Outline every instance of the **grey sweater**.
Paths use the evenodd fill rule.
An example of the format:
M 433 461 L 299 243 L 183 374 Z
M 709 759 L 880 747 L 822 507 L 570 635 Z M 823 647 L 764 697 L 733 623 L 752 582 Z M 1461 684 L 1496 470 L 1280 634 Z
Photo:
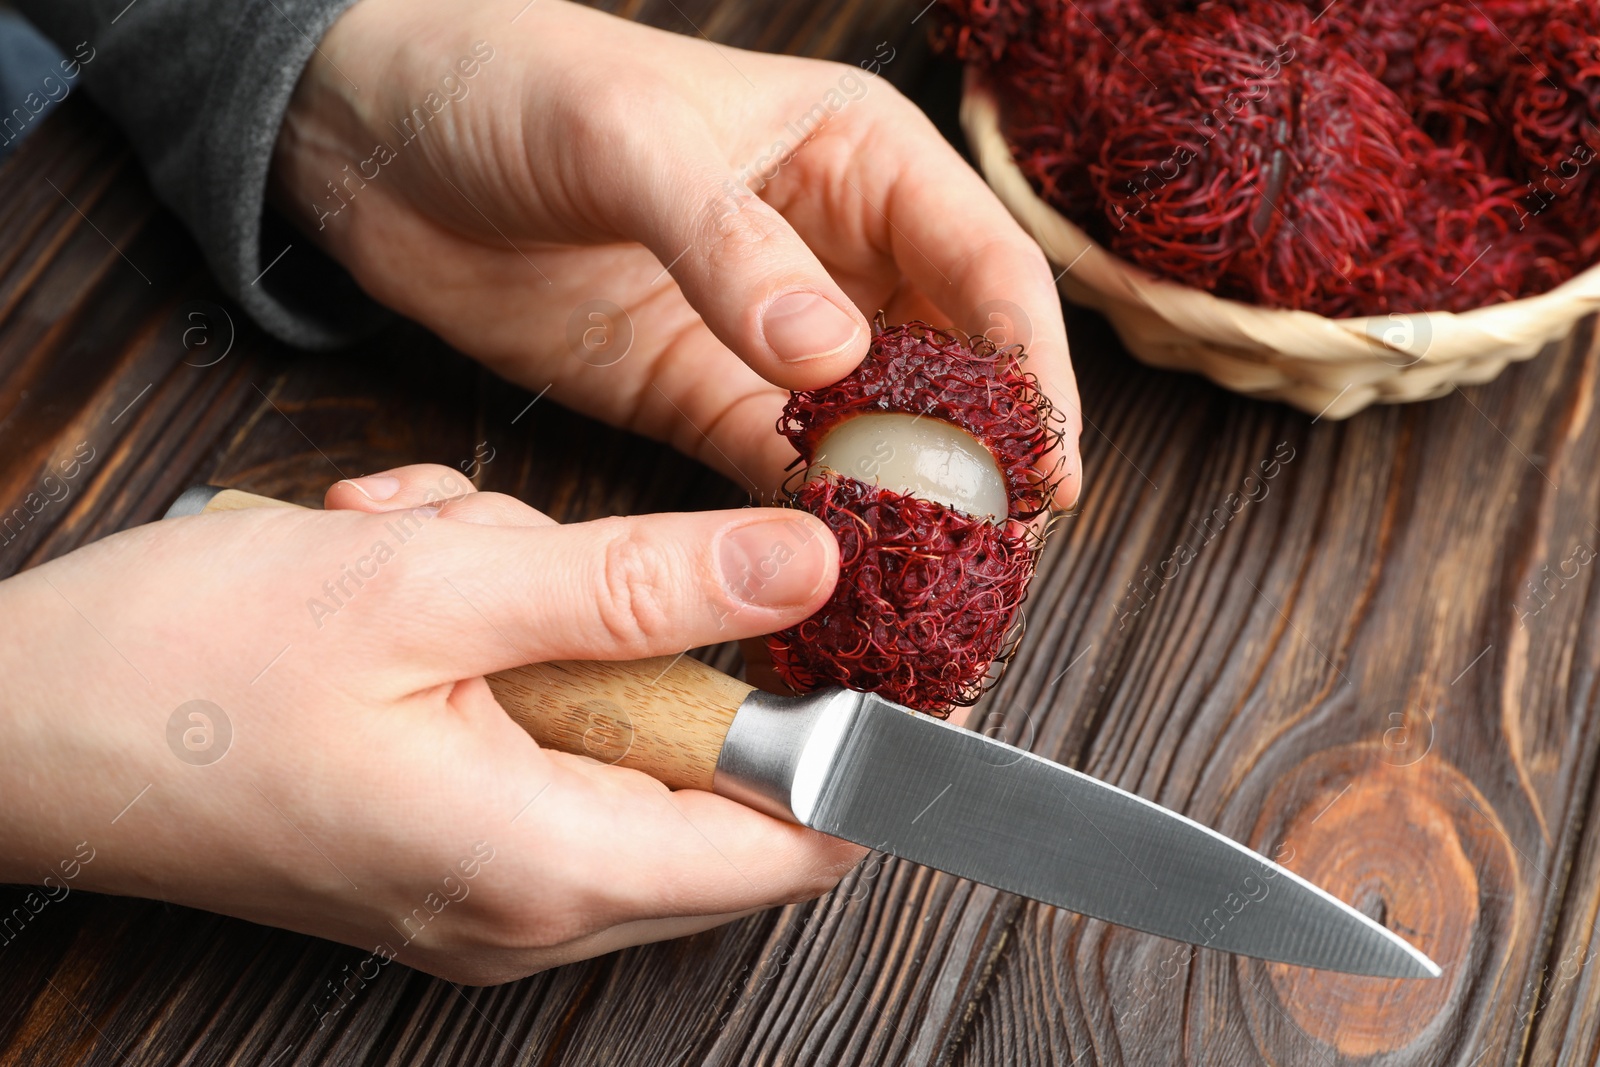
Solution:
M 69 56 L 82 60 L 76 79 L 124 130 L 144 162 L 159 198 L 186 222 L 219 279 L 257 321 L 283 340 L 305 347 L 329 347 L 358 335 L 381 323 L 384 313 L 358 290 L 351 278 L 265 203 L 266 182 L 274 144 L 295 83 L 323 34 L 354 0 L 17 0 L 16 6 Z

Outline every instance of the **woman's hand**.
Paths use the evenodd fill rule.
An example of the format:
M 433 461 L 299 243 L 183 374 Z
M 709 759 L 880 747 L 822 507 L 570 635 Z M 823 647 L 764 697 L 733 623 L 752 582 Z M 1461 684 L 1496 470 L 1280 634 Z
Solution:
M 367 972 L 395 959 L 453 980 L 488 984 L 629 945 L 701 931 L 745 912 L 826 892 L 863 851 L 701 791 L 672 792 L 639 772 L 539 748 L 496 704 L 483 675 L 515 665 L 552 659 L 633 659 L 770 631 L 805 617 L 826 600 L 837 574 L 837 546 L 818 521 L 798 511 L 761 509 L 609 519 L 563 526 L 509 496 L 478 492 L 448 467 L 412 467 L 333 486 L 326 512 L 266 509 L 171 520 L 126 531 L 0 583 L 0 618 L 17 621 L 0 647 L 5 710 L 0 729 L 0 879 L 62 886 L 157 898 L 333 939 L 371 951 Z M 778 542 L 790 546 L 775 577 L 765 568 Z
M 742 51 L 648 28 L 556 0 L 442 4 L 425 0 L 361 0 L 335 23 L 304 73 L 278 142 L 274 197 L 376 297 L 513 380 L 596 417 L 668 441 L 760 493 L 774 490 L 795 453 L 773 429 L 787 389 L 823 385 L 846 375 L 867 351 L 869 314 L 883 308 L 891 321 L 919 318 L 1028 345 L 1032 368 L 1067 419 L 1066 475 L 1056 503 L 1067 507 L 1077 497 L 1079 409 L 1057 294 L 1043 255 L 922 113 L 875 73 L 893 53 L 864 56 L 860 67 Z

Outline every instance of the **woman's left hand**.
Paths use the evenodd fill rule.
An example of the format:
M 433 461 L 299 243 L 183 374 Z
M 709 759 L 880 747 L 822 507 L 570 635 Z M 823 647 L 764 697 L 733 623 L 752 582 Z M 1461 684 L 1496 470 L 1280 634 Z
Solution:
M 859 66 L 748 52 L 645 27 L 558 0 L 441 4 L 420 0 L 360 0 L 335 23 L 303 75 L 278 142 L 274 196 L 379 301 L 420 322 L 510 379 L 585 413 L 671 443 L 761 494 L 777 488 L 794 451 L 773 429 L 787 390 L 835 382 L 861 361 L 869 340 L 868 314 L 883 308 L 892 322 L 918 318 L 1028 345 L 1031 367 L 1068 422 L 1059 506 L 1070 506 L 1079 492 L 1078 402 L 1058 297 L 1041 251 L 922 113 L 876 73 L 894 57 L 886 45 Z

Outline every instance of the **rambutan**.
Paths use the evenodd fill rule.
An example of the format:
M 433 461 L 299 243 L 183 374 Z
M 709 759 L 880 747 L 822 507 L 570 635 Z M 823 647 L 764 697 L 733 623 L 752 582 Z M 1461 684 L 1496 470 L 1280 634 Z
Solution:
M 1340 317 L 1428 310 L 1460 311 L 1547 291 L 1600 258 L 1600 10 L 1592 0 L 1088 0 L 943 0 L 950 19 L 934 38 L 981 71 L 1001 102 L 1001 128 L 1019 168 L 1042 198 L 1122 258 L 1156 274 L 1240 301 Z
M 888 328 L 880 316 L 866 360 L 850 375 L 833 385 L 792 394 L 777 427 L 799 451 L 804 480 L 790 492 L 790 502 L 822 519 L 842 548 L 839 581 L 828 603 L 812 617 L 767 638 L 775 667 L 782 681 L 801 692 L 832 684 L 870 692 L 940 717 L 978 700 L 1013 635 L 1042 539 L 1030 522 L 1047 511 L 1056 481 L 1044 468 L 1060 443 L 1059 420 L 1031 374 L 1022 371 L 1023 350 L 913 322 Z

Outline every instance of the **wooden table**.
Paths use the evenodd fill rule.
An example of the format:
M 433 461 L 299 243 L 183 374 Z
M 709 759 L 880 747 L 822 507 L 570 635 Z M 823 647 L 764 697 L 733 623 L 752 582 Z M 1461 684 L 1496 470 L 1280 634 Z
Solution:
M 694 938 L 619 953 L 494 989 L 466 989 L 392 966 L 320 1030 L 312 1006 L 361 951 L 158 903 L 73 894 L 0 943 L 0 1064 L 1014 1064 L 1594 1064 L 1600 1023 L 1600 794 L 1596 788 L 1596 671 L 1600 650 L 1593 567 L 1576 563 L 1600 542 L 1600 426 L 1593 407 L 1598 349 L 1592 323 L 1532 363 L 1441 400 L 1330 423 L 1133 364 L 1099 320 L 1078 316 L 1072 333 L 1088 419 L 1084 504 L 1059 530 L 1034 590 L 1022 653 L 982 711 L 1004 736 L 1150 797 L 1271 853 L 1417 942 L 1446 968 L 1439 983 L 1394 983 L 1267 966 L 1110 927 L 891 859 L 872 858 L 823 900 L 767 913 Z M 683 457 L 532 400 L 407 326 L 337 358 L 296 353 L 266 338 L 220 296 L 176 222 L 156 206 L 126 146 L 89 105 L 72 100 L 0 174 L 0 515 L 22 504 L 55 456 L 92 441 L 98 455 L 72 493 L 0 540 L 0 575 L 157 516 L 186 483 L 216 481 L 310 503 L 334 477 L 415 461 L 462 462 L 485 440 L 496 452 L 479 480 L 570 521 L 617 513 L 738 505 L 741 492 Z M 886 73 L 949 125 L 957 72 L 927 56 L 917 3 L 787 5 L 670 1 L 633 6 L 636 17 L 733 44 L 859 61 L 887 39 L 900 51 Z M 1276 458 L 1245 507 L 1225 501 Z M 1182 543 L 1196 551 L 1187 567 L 1166 563 Z M 2 891 L 0 917 L 21 903 L 21 890 Z M 183 337 L 194 321 L 210 321 L 215 335 Z M 231 316 L 232 350 L 215 360 Z

